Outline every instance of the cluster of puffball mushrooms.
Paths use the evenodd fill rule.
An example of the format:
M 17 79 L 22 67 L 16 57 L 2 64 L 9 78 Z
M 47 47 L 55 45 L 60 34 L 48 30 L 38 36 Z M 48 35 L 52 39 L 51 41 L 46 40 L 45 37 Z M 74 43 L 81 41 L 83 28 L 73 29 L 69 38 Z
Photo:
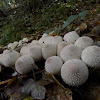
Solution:
M 2 52 L 4 53 L 0 54 L 0 64 L 4 65 L 6 67 L 10 67 L 15 68 L 16 71 L 20 74 L 26 74 L 29 72 L 33 69 L 39 69 L 39 67 L 34 63 L 41 61 L 43 58 L 45 61 L 45 65 L 44 67 L 47 72 L 56 75 L 60 75 L 64 82 L 70 86 L 79 86 L 85 83 L 88 78 L 89 74 L 89 72 L 88 67 L 93 68 L 100 68 L 100 47 L 96 45 L 94 45 L 94 40 L 93 42 L 92 38 L 85 36 L 80 37 L 75 31 L 72 31 L 65 34 L 64 37 L 58 36 L 51 36 L 45 33 L 42 36 L 39 40 L 34 40 L 30 43 L 28 43 L 28 38 L 24 38 L 24 39 L 19 41 L 19 42 L 10 43 L 8 46 L 8 49 Z M 20 52 L 18 52 L 12 49 L 14 45 L 21 46 L 22 46 Z

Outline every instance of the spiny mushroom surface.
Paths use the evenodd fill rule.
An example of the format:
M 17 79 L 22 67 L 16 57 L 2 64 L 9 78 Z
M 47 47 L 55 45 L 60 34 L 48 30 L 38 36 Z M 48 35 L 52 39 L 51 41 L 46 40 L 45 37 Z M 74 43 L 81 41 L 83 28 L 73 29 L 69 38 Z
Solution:
M 88 66 L 92 68 L 100 68 L 100 47 L 96 46 L 90 46 L 86 48 L 82 51 L 81 59 L 82 57 L 82 59 L 86 64 Z
M 57 45 L 57 56 L 61 57 L 60 56 L 60 54 L 63 48 L 68 45 L 67 42 L 63 41 L 61 42 Z
M 64 36 L 64 41 L 65 41 L 69 44 L 74 43 L 79 37 L 79 35 L 74 31 L 73 31 L 66 33 Z
M 18 51 L 13 50 L 8 53 L 4 54 L 3 55 L 3 65 L 7 67 L 14 67 L 15 65 L 16 60 L 20 57 L 20 53 L 16 52 Z
M 92 46 L 93 45 L 93 41 L 92 38 L 85 36 L 78 38 L 75 43 L 74 45 L 80 47 L 82 50 L 89 46 Z
M 81 49 L 76 46 L 72 44 L 67 46 L 66 46 L 62 49 L 61 54 L 61 58 L 62 58 L 64 62 L 71 59 L 80 59 L 81 57 L 81 51 L 82 53 Z
M 63 65 L 61 69 L 61 76 L 64 82 L 70 86 L 77 86 L 77 87 L 85 83 L 88 78 L 88 73 L 89 75 L 88 69 L 84 62 L 78 59 L 73 59 L 66 61 Z
M 16 61 L 15 66 L 16 71 L 21 74 L 26 74 L 32 70 L 33 69 L 34 69 L 35 64 L 33 58 L 31 56 L 27 55 L 24 55 L 22 56 Z
M 62 42 L 62 37 L 60 36 L 56 36 L 52 37 L 54 36 L 50 36 L 46 38 L 44 42 L 46 44 L 56 44 L 56 45 L 61 42 Z
M 42 56 L 45 60 L 50 57 L 52 56 L 56 56 L 57 52 L 56 49 L 56 45 L 50 44 L 44 44 L 42 48 Z
M 55 74 L 59 74 L 62 66 L 63 64 L 63 62 L 61 58 L 57 56 L 53 56 L 51 57 L 50 57 L 46 60 L 45 65 L 45 70 L 49 73 Z
M 35 63 L 36 61 L 40 61 L 42 58 L 42 49 L 39 45 L 35 45 L 31 47 L 30 46 L 29 55 L 30 56 L 34 59 Z

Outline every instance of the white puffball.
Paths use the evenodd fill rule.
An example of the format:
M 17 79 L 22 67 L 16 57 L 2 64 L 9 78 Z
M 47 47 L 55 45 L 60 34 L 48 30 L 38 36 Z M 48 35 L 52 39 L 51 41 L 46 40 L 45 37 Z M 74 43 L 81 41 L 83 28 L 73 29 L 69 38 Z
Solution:
M 71 59 L 80 59 L 81 57 L 81 51 L 82 53 L 81 49 L 76 46 L 71 44 L 71 45 L 66 46 L 62 49 L 61 54 L 61 58 L 62 58 L 64 62 Z
M 80 47 L 82 50 L 89 46 L 92 46 L 93 45 L 93 41 L 92 38 L 85 36 L 78 38 L 75 43 L 74 45 Z
M 88 78 L 88 73 L 89 75 L 88 69 L 84 62 L 80 60 L 76 59 L 73 59 L 66 61 L 63 65 L 61 69 L 61 76 L 64 82 L 70 86 L 79 86 L 85 83 Z
M 28 38 L 23 38 L 22 42 L 23 41 L 24 42 L 28 42 L 29 41 Z
M 16 52 L 18 51 L 13 50 L 9 53 L 5 54 L 3 54 L 3 65 L 7 67 L 14 67 L 16 60 L 20 57 L 20 53 Z
M 45 33 L 44 33 L 41 38 L 40 38 L 38 42 L 40 43 L 44 43 L 45 39 L 48 37 L 49 37 L 49 35 Z
M 61 42 L 62 42 L 62 37 L 60 36 L 56 36 L 52 37 L 54 36 L 50 36 L 46 38 L 44 42 L 46 44 L 56 44 L 56 45 Z
M 13 43 L 9 43 L 8 45 L 8 49 L 12 49 L 13 45 Z
M 30 46 L 26 45 L 28 46 L 23 46 L 20 51 L 20 54 L 23 55 L 28 55 L 29 54 Z
M 35 63 L 36 61 L 40 61 L 42 58 L 42 49 L 39 45 L 35 45 L 31 47 L 30 46 L 29 56 L 30 56 L 34 59 Z
M 79 35 L 74 31 L 73 31 L 66 33 L 64 36 L 64 41 L 65 41 L 69 44 L 74 43 L 79 37 Z
M 86 64 L 88 66 L 92 68 L 100 68 L 100 47 L 96 46 L 90 46 L 86 48 L 82 51 L 81 59 L 82 57 L 82 59 Z
M 15 66 L 16 71 L 21 74 L 26 74 L 32 70 L 33 68 L 34 70 L 34 61 L 32 57 L 28 55 L 24 55 L 22 56 L 16 61 Z
M 60 71 L 63 64 L 63 62 L 61 58 L 57 56 L 53 56 L 51 57 L 50 57 L 46 60 L 45 65 L 45 70 L 49 73 L 55 74 L 59 74 Z
M 45 60 L 50 57 L 52 56 L 56 56 L 57 52 L 56 49 L 56 45 L 50 44 L 44 44 L 42 50 L 42 55 Z
M 60 56 L 61 52 L 64 47 L 68 45 L 67 42 L 63 41 L 61 42 L 57 45 L 57 56 L 61 57 Z

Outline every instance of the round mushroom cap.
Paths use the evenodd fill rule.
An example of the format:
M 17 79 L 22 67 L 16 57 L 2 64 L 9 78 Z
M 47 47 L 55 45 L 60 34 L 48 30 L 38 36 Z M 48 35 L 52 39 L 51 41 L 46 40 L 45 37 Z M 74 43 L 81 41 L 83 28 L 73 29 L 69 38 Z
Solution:
M 75 43 L 74 45 L 80 47 L 82 50 L 89 46 L 92 46 L 93 45 L 93 41 L 92 38 L 85 36 L 78 38 Z
M 50 36 L 46 38 L 44 42 L 46 44 L 56 44 L 56 45 L 61 42 L 62 42 L 62 37 L 60 36 L 56 36 L 52 37 L 54 36 Z
M 3 51 L 3 54 L 7 54 L 11 52 L 11 51 L 6 49 L 6 50 Z
M 33 40 L 30 44 L 29 46 L 32 47 L 30 46 L 38 45 L 42 47 L 43 45 L 43 43 L 41 43 L 37 40 Z
M 82 53 L 81 57 L 83 61 L 84 61 L 86 65 L 92 68 L 100 68 L 100 47 L 96 46 L 90 46 L 86 48 L 82 51 Z
M 29 41 L 28 38 L 23 38 L 22 42 L 23 41 L 24 42 L 28 42 Z
M 62 55 L 60 55 L 64 62 L 71 59 L 80 59 L 81 57 L 81 51 L 82 53 L 81 49 L 76 46 L 71 44 L 71 45 L 66 46 L 62 49 L 61 54 Z
M 28 46 L 23 46 L 20 51 L 20 54 L 23 55 L 28 55 L 29 54 L 30 46 L 26 45 Z
M 77 87 L 85 83 L 88 78 L 88 76 L 89 72 L 87 67 L 84 62 L 78 59 L 73 59 L 66 61 L 63 65 L 61 69 L 61 76 L 64 82 L 70 86 L 77 86 Z
M 56 45 L 50 44 L 44 44 L 42 50 L 42 56 L 45 60 L 50 57 L 52 56 L 56 56 L 57 52 L 56 49 Z
M 13 43 L 9 43 L 8 45 L 8 49 L 12 49 L 13 45 Z
M 57 56 L 61 57 L 60 56 L 61 52 L 64 47 L 68 45 L 67 42 L 63 41 L 61 42 L 57 45 Z
M 31 71 L 34 67 L 34 61 L 32 57 L 28 55 L 24 55 L 22 56 L 16 61 L 15 66 L 16 71 L 21 74 L 26 74 Z
M 49 37 L 49 35 L 45 33 L 44 33 L 41 38 L 40 38 L 38 42 L 40 43 L 44 43 L 45 39 L 48 37 Z
M 79 37 L 79 35 L 74 31 L 73 31 L 66 33 L 64 36 L 64 41 L 65 41 L 69 44 L 74 43 Z
M 40 61 L 42 58 L 42 49 L 39 45 L 35 45 L 31 47 L 30 46 L 29 56 L 30 56 L 34 59 L 35 63 L 36 61 Z
M 20 57 L 20 53 L 16 52 L 18 51 L 13 50 L 9 53 L 5 54 L 3 54 L 3 65 L 6 67 L 15 67 L 15 64 L 16 60 Z
M 53 56 L 51 57 L 50 57 L 46 60 L 45 65 L 45 70 L 49 73 L 55 74 L 59 74 L 60 71 L 63 64 L 63 62 L 61 58 L 57 56 Z
M 16 41 L 12 44 L 17 45 L 20 43 L 17 41 Z

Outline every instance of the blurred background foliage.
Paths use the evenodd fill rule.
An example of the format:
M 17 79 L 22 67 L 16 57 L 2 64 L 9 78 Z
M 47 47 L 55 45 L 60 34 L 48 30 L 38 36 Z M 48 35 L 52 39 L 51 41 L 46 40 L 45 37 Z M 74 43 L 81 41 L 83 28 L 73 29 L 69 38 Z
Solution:
M 87 6 L 91 4 L 98 3 L 100 2 L 100 0 L 1 0 L 0 3 L 0 45 L 5 45 L 9 43 L 10 42 L 17 41 L 21 39 L 29 34 L 38 34 L 41 32 L 43 32 L 55 26 L 58 28 L 60 27 L 61 28 L 59 25 L 60 25 L 64 26 L 67 22 L 69 17 L 72 15 L 77 15 L 81 12 L 83 12 L 87 10 Z M 99 8 L 98 7 L 97 10 L 99 14 L 100 12 Z M 74 20 L 72 20 L 74 16 L 73 16 L 69 24 L 68 25 Z M 84 8 L 81 4 L 82 3 L 82 4 L 86 3 L 85 4 Z M 85 12 L 84 14 L 81 16 L 85 16 Z

